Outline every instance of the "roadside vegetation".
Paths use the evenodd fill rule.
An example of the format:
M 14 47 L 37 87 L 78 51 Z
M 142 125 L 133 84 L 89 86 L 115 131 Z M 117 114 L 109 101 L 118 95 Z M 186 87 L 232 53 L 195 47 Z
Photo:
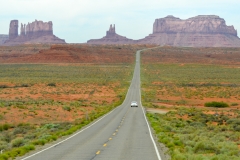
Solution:
M 227 159 L 238 160 L 240 156 L 240 136 L 239 132 L 240 106 L 240 80 L 239 70 L 240 66 L 239 62 L 240 54 L 240 49 L 230 48 L 185 48 L 163 47 L 142 52 L 141 78 L 142 86 L 142 97 L 143 105 L 148 108 L 155 108 L 155 110 L 163 110 L 167 112 L 166 114 L 150 113 L 146 114 L 154 130 L 159 142 L 163 143 L 169 149 L 167 153 L 170 154 L 173 160 L 225 160 Z
M 222 101 L 230 104 L 235 103 L 235 104 L 240 102 L 240 87 L 239 78 L 240 80 L 239 68 L 236 66 L 216 65 L 202 64 L 183 64 L 185 65 L 178 64 L 158 63 L 153 64 L 142 64 L 142 77 L 143 98 L 146 106 L 151 105 L 148 103 L 165 103 L 175 105 L 202 106 L 207 102 L 218 101 Z
M 18 156 L 21 156 L 37 147 L 56 140 L 59 138 L 69 135 L 75 132 L 111 110 L 122 103 L 124 99 L 132 77 L 133 69 L 133 64 L 128 63 L 124 64 L 37 64 L 1 64 L 0 69 L 0 150 L 3 154 L 0 154 L 0 160 L 13 159 Z
M 229 159 L 234 160 L 239 160 L 240 154 L 239 148 L 240 144 L 240 110 L 234 110 L 233 113 L 235 114 L 228 115 L 221 113 L 218 115 L 209 114 L 202 111 L 196 108 L 192 108 L 188 109 L 184 108 L 177 108 L 177 111 L 172 111 L 165 114 L 147 114 L 148 119 L 149 119 L 157 137 L 159 141 L 169 148 L 168 152 L 171 156 L 172 160 L 225 160 Z

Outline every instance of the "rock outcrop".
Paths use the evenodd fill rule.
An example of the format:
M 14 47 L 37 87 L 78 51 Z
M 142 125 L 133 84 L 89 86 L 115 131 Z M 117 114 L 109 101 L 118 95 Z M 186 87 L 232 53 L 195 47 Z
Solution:
M 8 35 L 0 34 L 0 45 L 1 45 L 6 42 L 9 38 L 9 36 Z
M 109 31 L 107 31 L 106 36 L 100 39 L 96 39 L 90 40 L 86 43 L 95 44 L 146 44 L 169 45 L 173 46 L 196 47 L 240 47 L 240 40 L 237 35 L 237 30 L 235 30 L 233 26 L 227 26 L 225 20 L 215 15 L 201 15 L 184 20 L 180 19 L 173 16 L 168 16 L 164 18 L 156 19 L 153 25 L 153 33 L 143 39 L 137 40 L 128 39 L 115 33 L 115 26 L 111 25 Z
M 18 34 L 18 20 L 13 20 L 10 22 L 9 33 L 9 40 L 13 40 L 13 39 L 17 38 Z
M 178 18 L 172 16 L 168 16 L 164 18 L 156 19 L 153 25 L 153 33 L 143 39 L 137 41 L 137 43 L 142 43 L 164 45 L 178 46 L 197 47 L 240 47 L 240 40 L 237 35 L 237 31 L 235 30 L 233 26 L 227 26 L 224 19 L 220 18 L 219 16 L 211 15 L 200 15 L 186 20 L 182 20 Z
M 29 23 L 26 25 L 21 24 L 21 35 L 24 36 L 28 37 L 29 38 L 33 38 L 49 35 L 53 35 L 53 30 L 52 25 L 53 25 L 51 21 L 50 22 L 46 22 L 40 21 L 35 20 L 34 22 L 30 23 Z
M 49 22 L 37 21 L 36 19 L 34 22 L 26 24 L 21 24 L 20 33 L 20 35 L 18 35 L 18 22 L 17 20 L 13 20 L 10 24 L 9 35 L 9 40 L 3 45 L 16 45 L 26 43 L 65 43 L 65 40 L 61 39 L 57 37 L 53 34 L 53 25 L 51 21 Z
M 224 19 L 220 18 L 219 16 L 211 15 L 207 16 L 201 15 L 186 20 L 182 20 L 173 16 L 168 16 L 164 18 L 156 19 L 153 25 L 153 34 L 156 33 L 194 33 L 213 34 L 229 34 L 235 36 L 237 36 L 237 32 L 234 28 L 233 26 L 227 26 Z
M 134 40 L 126 38 L 126 37 L 121 36 L 117 34 L 115 29 L 115 25 L 110 25 L 110 27 L 108 31 L 106 31 L 106 36 L 100 39 L 92 39 L 86 42 L 89 44 L 130 44 L 134 43 Z

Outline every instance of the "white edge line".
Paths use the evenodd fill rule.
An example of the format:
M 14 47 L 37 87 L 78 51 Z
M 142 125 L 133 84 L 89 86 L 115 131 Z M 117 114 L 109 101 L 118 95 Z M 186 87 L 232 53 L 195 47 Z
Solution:
M 140 102 L 144 116 L 145 119 L 148 127 L 148 129 L 150 133 L 150 137 L 153 143 L 157 156 L 159 160 L 161 160 L 161 158 L 158 150 L 155 142 L 153 138 L 152 133 L 150 129 L 149 123 L 148 122 L 144 111 L 143 108 L 141 101 L 141 100 L 140 98 Z
M 40 151 L 33 154 L 22 159 L 20 160 L 25 160 L 34 156 L 41 153 L 54 147 L 74 137 L 87 129 L 94 125 L 101 120 L 118 108 L 125 102 L 126 98 L 129 93 L 129 91 L 130 87 L 129 86 L 128 91 L 122 104 L 121 104 L 111 111 L 109 112 L 105 115 L 90 125 L 76 133 L 69 137 L 51 146 Z
M 43 152 L 56 146 L 70 139 L 79 134 L 85 130 L 89 128 L 95 124 L 108 115 L 116 109 L 115 107 L 115 109 L 105 115 L 99 119 L 98 120 L 87 127 L 83 129 L 69 137 L 64 140 L 57 143 L 51 146 L 36 153 L 22 159 L 23 160 L 30 158 L 38 154 Z
M 150 137 L 152 141 L 158 158 L 158 160 L 161 160 L 161 158 L 157 147 L 152 134 L 149 124 L 144 111 L 141 100 L 141 80 L 140 82 L 139 85 L 140 83 L 139 89 L 140 103 L 143 113 L 145 120 L 147 124 L 150 135 Z M 140 74 L 138 75 L 141 76 L 141 71 L 140 73 L 141 69 L 141 66 L 140 66 L 139 66 L 140 72 L 139 70 Z M 140 57 L 141 50 L 139 53 L 139 59 Z M 139 61 L 139 65 L 140 65 L 140 63 Z M 138 77 L 140 78 L 142 77 Z
M 126 101 L 126 98 L 129 93 L 129 90 L 132 83 L 131 83 L 128 89 L 128 91 L 122 104 L 121 104 L 114 109 L 110 112 L 105 115 L 90 125 L 76 133 L 62 141 L 59 142 L 51 146 L 40 151 L 33 154 L 22 159 L 20 160 L 25 160 L 34 156 L 41 153 L 58 145 L 72 138 L 89 128 L 104 118 L 108 115 L 110 114 L 119 107 Z M 140 94 L 140 102 L 142 109 L 146 122 L 147 123 L 150 134 L 150 136 L 154 145 L 155 150 L 157 154 L 159 160 L 161 160 L 161 158 L 159 154 L 158 150 L 156 146 L 156 144 L 153 138 L 148 122 L 145 115 L 141 101 L 141 91 L 139 92 Z M 140 54 L 142 50 L 138 50 L 140 51 L 136 51 Z M 155 46 L 154 48 L 156 48 Z

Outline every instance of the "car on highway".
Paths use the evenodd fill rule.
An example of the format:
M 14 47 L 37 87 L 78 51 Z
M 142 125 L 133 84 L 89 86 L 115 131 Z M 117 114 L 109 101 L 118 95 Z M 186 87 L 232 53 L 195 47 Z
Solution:
M 138 107 L 138 105 L 136 101 L 132 101 L 131 103 L 131 107 Z

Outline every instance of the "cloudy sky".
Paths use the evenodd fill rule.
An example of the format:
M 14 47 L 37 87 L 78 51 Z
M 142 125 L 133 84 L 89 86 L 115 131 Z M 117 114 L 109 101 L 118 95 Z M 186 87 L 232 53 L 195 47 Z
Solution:
M 10 20 L 17 19 L 21 23 L 33 22 L 35 19 L 45 21 L 43 22 L 52 21 L 53 25 L 54 34 L 60 38 L 65 39 L 67 43 L 83 43 L 90 39 L 96 39 L 104 37 L 110 24 L 115 24 L 117 33 L 128 38 L 135 39 L 143 38 L 152 32 L 153 21 L 158 18 L 162 18 L 168 15 L 172 15 L 181 19 L 185 19 L 199 15 L 217 15 L 225 19 L 227 25 L 233 25 L 240 32 L 240 0 L 178 0 L 106 0 L 29 0 L 0 0 L 1 7 L 0 12 L 0 34 L 8 34 Z

